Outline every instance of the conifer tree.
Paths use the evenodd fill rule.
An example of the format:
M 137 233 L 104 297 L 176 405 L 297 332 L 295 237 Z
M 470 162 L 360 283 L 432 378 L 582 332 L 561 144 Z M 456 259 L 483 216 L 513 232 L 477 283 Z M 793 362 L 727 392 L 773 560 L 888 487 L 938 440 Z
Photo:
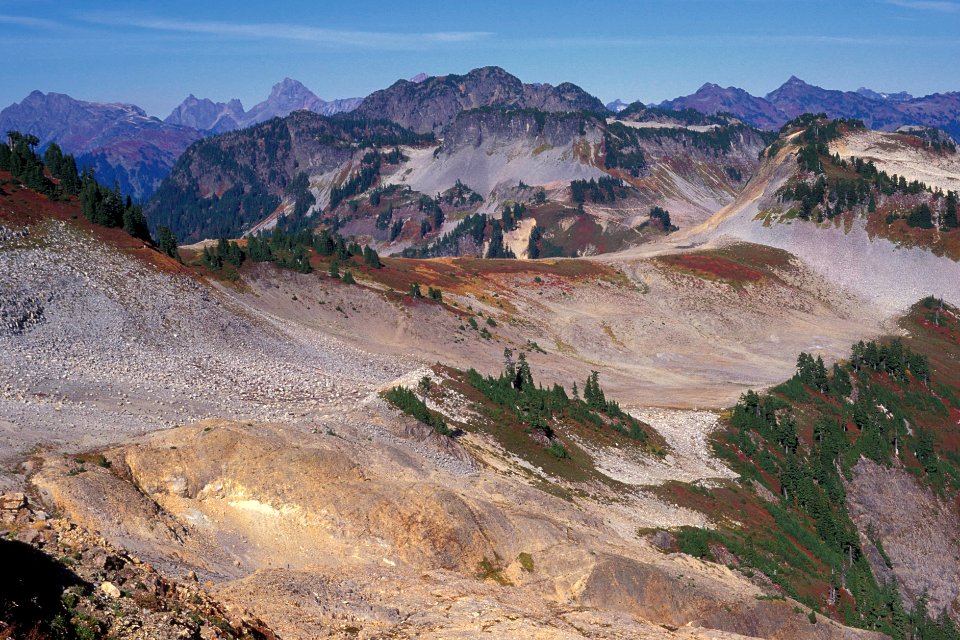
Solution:
M 176 237 L 168 227 L 162 225 L 158 227 L 158 246 L 161 252 L 179 261 L 180 257 L 178 251 L 178 242 Z
M 369 267 L 375 269 L 379 269 L 383 267 L 382 263 L 377 252 L 369 246 L 365 246 L 363 250 L 364 263 Z

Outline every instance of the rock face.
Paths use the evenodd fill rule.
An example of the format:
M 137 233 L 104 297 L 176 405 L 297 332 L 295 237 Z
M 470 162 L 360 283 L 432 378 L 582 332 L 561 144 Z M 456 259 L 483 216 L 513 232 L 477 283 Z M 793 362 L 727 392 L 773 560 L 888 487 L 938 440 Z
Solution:
M 566 185 L 573 180 L 605 177 L 603 157 L 606 132 L 612 130 L 619 135 L 603 118 L 579 113 L 546 113 L 527 110 L 485 108 L 463 112 L 445 129 L 441 145 L 428 164 L 411 162 L 411 171 L 400 170 L 390 179 L 424 193 L 443 191 L 461 179 L 487 199 L 505 184 Z M 628 177 L 639 188 L 647 208 L 640 210 L 644 216 L 652 205 L 666 206 L 680 225 L 705 219 L 713 211 L 734 198 L 742 183 L 731 178 L 726 168 L 734 168 L 742 176 L 751 176 L 757 164 L 757 154 L 766 144 L 757 131 L 738 123 L 730 126 L 730 144 L 718 150 L 702 146 L 703 131 L 686 129 L 681 125 L 657 127 L 653 116 L 636 113 L 644 122 L 630 123 L 628 131 L 637 131 L 639 147 L 647 160 L 647 166 L 640 177 Z M 623 221 L 635 225 L 641 222 L 640 216 L 631 221 L 628 216 Z
M 53 619 L 60 618 L 61 629 L 67 625 L 77 632 L 75 637 L 117 637 L 147 640 L 217 637 L 277 640 L 277 636 L 261 621 L 238 609 L 231 611 L 212 599 L 195 584 L 180 584 L 161 575 L 155 568 L 107 542 L 97 534 L 64 520 L 51 518 L 19 493 L 0 493 L 0 559 L 5 571 L 3 582 L 0 586 L 0 635 L 13 638 L 55 637 L 50 633 Z
M 119 539 L 158 566 L 174 555 L 181 575 L 188 567 L 221 583 L 216 592 L 227 602 L 240 603 L 287 638 L 315 638 L 319 628 L 351 622 L 355 628 L 390 637 L 460 637 L 455 631 L 483 616 L 484 628 L 521 620 L 529 631 L 508 633 L 505 637 L 569 638 L 565 617 L 578 610 L 593 619 L 619 615 L 635 621 L 611 625 L 588 624 L 597 638 L 662 637 L 646 621 L 708 635 L 717 630 L 759 638 L 875 638 L 824 619 L 813 625 L 793 601 L 763 600 L 763 591 L 738 573 L 678 554 L 664 554 L 612 530 L 590 505 L 586 510 L 484 468 L 448 464 L 462 446 L 437 436 L 425 427 L 403 434 L 388 421 L 381 425 L 360 410 L 333 435 L 298 433 L 267 425 L 246 425 L 213 421 L 156 434 L 135 445 L 105 452 L 110 465 L 77 473 L 75 460 L 49 459 L 35 478 L 36 485 L 73 519 L 88 526 L 98 522 L 107 539 Z M 423 459 L 410 452 L 412 444 L 432 452 Z M 167 534 L 167 522 L 176 527 L 176 536 Z
M 960 139 L 960 92 L 941 93 L 915 98 L 904 92 L 893 94 L 882 94 L 862 88 L 855 92 L 823 89 L 793 76 L 781 86 L 763 97 L 754 96 L 743 90 L 735 87 L 722 88 L 714 84 L 706 84 L 693 94 L 661 103 L 662 107 L 677 109 L 691 108 L 710 114 L 721 112 L 730 113 L 755 126 L 766 129 L 777 129 L 789 120 L 805 112 L 815 113 L 824 112 L 831 118 L 859 118 L 870 128 L 891 131 L 903 125 L 917 125 L 944 129 L 956 139 Z
M 418 156 L 411 153 L 411 160 L 387 178 L 387 182 L 405 186 L 424 194 L 445 192 L 460 179 L 489 203 L 511 198 L 511 189 L 519 189 L 519 181 L 539 189 L 544 185 L 565 188 L 572 180 L 601 178 L 606 175 L 596 164 L 594 152 L 602 143 L 603 119 L 572 113 L 550 113 L 528 110 L 485 108 L 462 112 L 446 129 L 442 144 L 435 150 L 424 149 Z M 528 237 L 520 235 L 518 255 L 525 251 Z
M 419 132 L 441 132 L 461 111 L 487 106 L 533 108 L 548 111 L 607 111 L 602 102 L 572 83 L 563 83 L 555 87 L 548 84 L 526 84 L 499 67 L 485 67 L 471 71 L 465 75 L 453 75 L 430 77 L 417 82 L 402 80 L 365 98 L 356 111 L 358 115 L 391 120 Z
M 868 551 L 867 557 L 878 576 L 891 575 L 896 578 L 905 606 L 911 608 L 922 593 L 927 592 L 930 612 L 948 611 L 955 613 L 960 589 L 960 520 L 955 510 L 924 488 L 903 468 L 882 466 L 862 458 L 854 468 L 853 480 L 848 488 L 847 505 L 852 519 L 856 525 L 865 549 L 878 551 L 874 555 Z
M 587 126 L 595 131 L 603 122 L 595 118 L 584 118 L 577 114 L 549 114 L 526 111 L 491 109 L 479 109 L 461 114 L 446 130 L 439 155 L 450 155 L 463 148 L 491 147 L 512 141 L 528 139 L 553 147 L 568 146 L 579 136 L 585 136 Z
M 118 181 L 122 190 L 142 200 L 152 194 L 182 151 L 202 135 L 194 129 L 163 122 L 132 104 L 84 102 L 63 94 L 34 91 L 19 103 L 11 105 L 0 112 L 0 131 L 15 130 L 36 135 L 42 148 L 52 142 L 57 142 L 65 152 L 77 155 L 78 166 L 88 165 L 94 167 L 101 182 L 108 184 Z

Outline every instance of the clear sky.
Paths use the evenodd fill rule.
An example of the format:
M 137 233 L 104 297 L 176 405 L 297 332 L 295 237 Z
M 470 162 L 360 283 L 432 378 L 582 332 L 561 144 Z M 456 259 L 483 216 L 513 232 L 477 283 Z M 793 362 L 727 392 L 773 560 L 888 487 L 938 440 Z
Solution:
M 905 90 L 917 95 L 960 90 L 960 0 L 680 0 L 622 1 L 508 0 L 463 1 L 281 0 L 252 2 L 211 0 L 128 1 L 0 0 L 0 107 L 21 99 L 32 90 L 63 92 L 84 100 L 133 102 L 162 118 L 189 93 L 222 101 L 238 96 L 247 108 L 266 97 L 272 85 L 286 76 L 300 80 L 323 99 L 360 96 L 422 71 L 432 75 L 462 73 L 479 66 L 500 65 L 526 82 L 574 82 L 607 102 L 615 98 L 656 102 L 694 91 L 705 82 L 739 86 L 761 96 L 794 75 L 819 86 L 851 90 L 863 85 L 883 92 Z

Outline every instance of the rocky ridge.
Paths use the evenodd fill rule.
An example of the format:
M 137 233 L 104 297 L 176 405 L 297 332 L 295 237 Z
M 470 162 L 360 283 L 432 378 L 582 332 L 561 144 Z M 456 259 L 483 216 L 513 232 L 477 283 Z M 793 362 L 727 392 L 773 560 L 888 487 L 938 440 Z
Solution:
M 433 132 L 438 134 L 463 111 L 483 107 L 533 108 L 549 112 L 564 111 L 590 111 L 604 113 L 606 109 L 601 101 L 570 82 L 555 86 L 547 84 L 525 84 L 499 67 L 483 67 L 462 75 L 431 76 L 419 82 L 400 80 L 386 89 L 377 91 L 366 97 L 355 111 L 357 115 L 391 120 L 418 132 Z

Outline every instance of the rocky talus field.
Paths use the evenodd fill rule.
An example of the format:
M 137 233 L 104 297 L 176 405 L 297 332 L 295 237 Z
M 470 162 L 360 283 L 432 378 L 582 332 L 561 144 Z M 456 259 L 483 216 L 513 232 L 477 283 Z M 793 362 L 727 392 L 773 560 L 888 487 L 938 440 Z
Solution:
M 268 261 L 251 258 L 257 237 L 219 246 L 248 256 L 229 267 L 213 241 L 164 254 L 150 243 L 87 221 L 76 197 L 46 198 L 0 172 L 0 567 L 0 638 L 706 638 L 835 639 L 878 638 L 926 605 L 943 630 L 960 611 L 960 527 L 955 498 L 959 484 L 960 279 L 948 223 L 907 230 L 907 209 L 922 197 L 942 206 L 933 191 L 892 195 L 876 209 L 799 219 L 783 189 L 814 178 L 797 169 L 803 132 L 789 132 L 766 150 L 758 133 L 727 121 L 722 125 L 655 123 L 693 134 L 738 131 L 718 168 L 703 147 L 676 159 L 687 138 L 644 139 L 653 169 L 629 177 L 628 207 L 650 209 L 637 193 L 659 180 L 658 202 L 681 202 L 680 230 L 665 224 L 622 251 L 583 250 L 576 258 L 486 259 L 467 254 L 417 258 L 346 252 L 341 264 L 310 235 L 300 263 L 283 247 Z M 446 140 L 412 145 L 383 182 L 437 192 L 473 166 L 487 200 L 446 207 L 458 215 L 498 209 L 500 196 L 533 190 L 503 185 L 506 157 L 547 185 L 541 205 L 607 229 L 633 223 L 594 201 L 572 205 L 570 179 L 609 175 L 597 155 L 614 133 L 652 127 L 649 121 L 584 124 L 551 114 L 537 135 L 503 134 L 502 127 L 536 128 L 530 110 L 462 115 L 453 81 L 435 78 L 428 85 L 450 103 Z M 918 176 L 947 191 L 956 183 L 955 162 L 916 163 L 934 152 L 896 146 L 900 137 L 844 130 L 831 144 L 844 157 L 870 152 L 878 166 Z M 285 162 L 300 168 L 296 153 L 331 153 L 325 176 L 341 181 L 358 148 L 303 131 L 333 124 L 302 113 L 255 130 L 304 125 Z M 570 86 L 516 85 L 508 106 L 537 105 L 552 112 L 584 98 Z M 441 129 L 403 106 L 421 94 L 409 82 L 375 96 L 425 133 Z M 244 146 L 253 128 L 193 147 L 197 175 L 225 139 Z M 370 228 L 377 194 L 355 193 L 353 228 Z M 529 217 L 500 239 L 530 248 Z M 198 176 L 179 171 L 185 194 Z M 577 155 L 584 139 L 596 148 L 587 159 Z M 382 123 L 379 135 L 407 136 Z M 515 141 L 506 149 L 484 131 Z
M 37 605 L 66 624 L 120 637 L 407 637 L 686 638 L 779 637 L 851 638 L 871 635 L 824 619 L 811 625 L 806 607 L 782 598 L 761 577 L 677 553 L 670 540 L 643 533 L 683 526 L 713 527 L 709 516 L 668 499 L 657 487 L 676 481 L 705 484 L 730 481 L 736 475 L 712 455 L 706 439 L 717 426 L 716 410 L 748 387 L 771 384 L 792 370 L 793 353 L 815 341 L 838 352 L 856 336 L 881 330 L 883 316 L 847 302 L 838 290 L 813 280 L 803 263 L 785 260 L 751 296 L 727 285 L 697 278 L 656 259 L 632 259 L 591 267 L 591 278 L 564 271 L 563 263 L 481 273 L 463 264 L 463 285 L 448 288 L 447 305 L 408 304 L 377 283 L 354 288 L 325 276 L 258 267 L 236 282 L 209 279 L 129 239 L 122 241 L 56 210 L 5 220 L 0 251 L 0 378 L 0 449 L 4 554 L 40 554 L 59 564 Z M 387 405 L 377 392 L 430 375 L 442 382 L 445 374 L 435 363 L 497 371 L 506 347 L 535 343 L 528 357 L 539 380 L 567 383 L 600 366 L 606 388 L 663 438 L 663 453 L 574 435 L 592 460 L 587 477 L 558 475 L 481 429 L 446 437 Z M 451 422 L 468 424 L 476 414 L 471 402 L 451 387 L 429 401 Z M 467 306 L 495 320 L 489 340 L 461 328 Z M 4 205 L 42 208 L 39 196 L 16 190 Z M 823 339 L 787 328 L 818 326 Z M 695 359 L 710 343 L 714 361 Z M 752 350 L 743 346 L 744 331 L 755 336 Z

